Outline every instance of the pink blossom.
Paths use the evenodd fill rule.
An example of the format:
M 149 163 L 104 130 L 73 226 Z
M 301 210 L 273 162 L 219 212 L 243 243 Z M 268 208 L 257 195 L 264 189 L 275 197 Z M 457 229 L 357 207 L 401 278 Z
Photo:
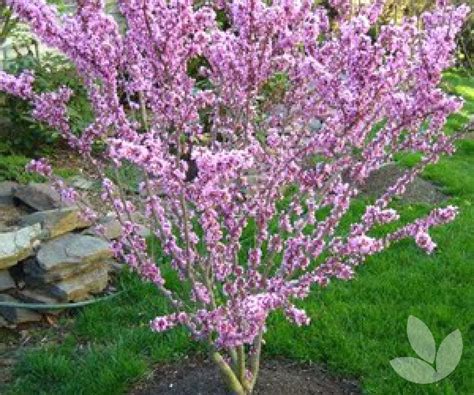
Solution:
M 365 255 L 370 255 L 381 250 L 382 246 L 380 244 L 376 239 L 363 235 L 359 236 L 356 236 L 349 239 L 348 243 L 351 253 Z
M 33 160 L 26 166 L 26 170 L 30 172 L 35 172 L 45 177 L 49 177 L 52 176 L 52 168 L 50 164 L 44 159 L 40 159 L 36 160 Z
M 8 74 L 0 70 L 0 90 L 15 96 L 25 99 L 30 99 L 34 96 L 33 91 L 33 83 L 35 79 L 33 74 L 27 71 L 22 73 L 20 76 L 16 77 Z
M 428 233 L 421 231 L 419 231 L 415 236 L 415 240 L 417 245 L 428 253 L 432 253 L 436 247 L 436 245 L 432 240 Z
M 299 309 L 293 306 L 289 307 L 285 309 L 285 314 L 287 318 L 293 322 L 298 326 L 307 325 L 309 325 L 311 320 L 307 315 L 305 311 L 301 309 Z
M 164 316 L 158 317 L 151 321 L 150 324 L 151 329 L 156 332 L 163 332 L 168 330 L 174 327 L 177 323 L 175 318 L 172 314 L 171 316 Z

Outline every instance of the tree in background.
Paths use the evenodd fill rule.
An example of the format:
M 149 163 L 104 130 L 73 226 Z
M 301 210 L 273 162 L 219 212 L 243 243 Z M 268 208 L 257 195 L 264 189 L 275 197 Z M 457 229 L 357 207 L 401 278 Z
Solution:
M 14 28 L 16 26 L 17 22 L 16 18 L 14 18 L 11 11 L 7 6 L 5 0 L 0 0 L 0 46 L 3 44 Z

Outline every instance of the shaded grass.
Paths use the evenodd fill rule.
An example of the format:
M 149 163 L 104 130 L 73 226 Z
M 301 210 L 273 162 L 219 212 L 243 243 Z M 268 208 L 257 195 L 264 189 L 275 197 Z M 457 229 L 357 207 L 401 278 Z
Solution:
M 365 392 L 371 394 L 466 394 L 474 392 L 474 227 L 474 140 L 465 140 L 458 143 L 457 153 L 426 170 L 425 176 L 443 187 L 444 192 L 451 195 L 450 203 L 458 204 L 462 213 L 454 223 L 434 230 L 432 235 L 440 248 L 430 257 L 416 247 L 413 241 L 404 241 L 371 259 L 359 269 L 357 278 L 350 282 L 335 281 L 325 290 L 316 289 L 303 304 L 312 318 L 312 326 L 301 328 L 293 327 L 279 314 L 271 315 L 264 352 L 266 357 L 281 355 L 299 360 L 325 363 L 333 372 L 358 378 Z M 121 288 L 126 289 L 126 293 L 109 302 L 88 307 L 80 311 L 73 322 L 62 322 L 69 328 L 68 335 L 60 344 L 52 344 L 25 354 L 16 368 L 16 380 L 8 392 L 14 394 L 123 394 L 151 369 L 153 363 L 178 359 L 187 353 L 203 351 L 202 347 L 189 341 L 184 331 L 179 329 L 165 334 L 152 334 L 148 327 L 148 320 L 167 311 L 167 307 L 152 286 L 142 283 L 132 275 L 124 274 L 121 279 Z M 463 334 L 464 350 L 460 364 L 455 372 L 437 384 L 421 386 L 409 383 L 396 375 L 388 363 L 391 359 L 403 356 L 415 356 L 406 337 L 406 322 L 410 313 L 422 319 L 433 332 L 438 346 L 444 337 L 457 328 Z M 474 82 L 459 73 L 446 73 L 445 86 L 467 100 L 462 112 L 451 117 L 447 126 L 447 132 L 457 131 L 474 111 Z M 426 214 L 429 206 L 396 204 L 406 220 Z M 363 208 L 362 202 L 356 202 L 345 221 L 347 226 Z M 400 157 L 400 164 L 411 166 L 418 160 L 417 156 Z
M 128 291 L 111 301 L 91 306 L 82 310 L 72 322 L 65 320 L 59 324 L 67 327 L 68 333 L 60 344 L 52 344 L 25 354 L 15 371 L 17 379 L 8 392 L 18 394 L 116 394 L 125 393 L 132 383 L 150 371 L 152 364 L 160 361 L 177 359 L 191 352 L 198 350 L 199 345 L 190 342 L 184 330 L 176 330 L 161 334 L 155 334 L 150 331 L 148 322 L 157 315 L 167 313 L 167 305 L 152 285 L 141 282 L 136 276 L 125 273 L 121 278 L 122 286 Z

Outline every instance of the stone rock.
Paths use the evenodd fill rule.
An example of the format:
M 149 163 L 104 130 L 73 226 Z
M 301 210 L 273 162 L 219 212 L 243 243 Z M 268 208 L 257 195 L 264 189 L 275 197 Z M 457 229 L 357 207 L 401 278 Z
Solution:
M 323 126 L 323 122 L 320 120 L 316 118 L 314 118 L 310 120 L 309 125 L 308 125 L 311 132 L 317 132 L 321 130 Z
M 92 263 L 103 261 L 112 257 L 112 252 L 107 242 L 92 236 L 76 234 L 69 234 L 46 243 L 42 245 L 37 255 L 37 262 L 39 267 L 46 271 L 51 271 L 60 270 L 68 266 L 75 266 L 83 264 Z
M 51 210 L 67 206 L 68 205 L 62 202 L 59 194 L 50 184 L 44 183 L 29 183 L 28 185 L 20 186 L 15 189 L 14 196 L 27 205 L 38 211 Z
M 107 269 L 109 274 L 116 275 L 120 274 L 126 265 L 122 263 L 120 263 L 114 260 L 109 260 L 111 261 L 107 261 L 106 266 L 107 264 Z
M 26 281 L 32 285 L 39 284 L 43 284 L 63 280 L 87 271 L 100 269 L 104 265 L 106 261 L 112 257 L 112 252 L 108 244 L 104 241 L 98 238 L 86 235 L 74 234 L 69 234 L 43 244 L 39 250 L 35 260 L 32 259 L 25 263 L 24 268 L 26 275 Z
M 69 181 L 72 187 L 76 188 L 77 189 L 84 190 L 86 191 L 94 189 L 94 187 L 96 183 L 93 181 L 85 178 L 81 176 L 74 176 L 76 177 L 72 177 Z
M 106 263 L 100 262 L 92 263 L 88 262 L 81 264 L 79 263 L 75 265 L 65 265 L 64 267 L 54 270 L 46 271 L 41 268 L 33 258 L 25 263 L 24 268 L 25 277 L 24 278 L 27 284 L 31 286 L 36 287 L 64 280 L 74 276 L 80 275 L 84 272 L 98 269 L 107 265 Z
M 99 293 L 107 287 L 108 281 L 108 273 L 107 269 L 104 265 L 103 267 L 90 271 L 82 273 L 82 274 L 51 285 L 46 289 L 48 293 L 63 302 L 74 301 L 72 302 L 88 299 L 93 294 Z
M 31 322 L 36 322 L 41 320 L 42 316 L 36 312 L 32 310 L 18 307 L 9 307 L 0 305 L 0 313 L 5 319 L 11 323 L 16 324 L 26 323 Z M 0 302 L 15 303 L 22 303 L 18 300 L 9 295 L 4 294 L 0 294 Z
M 48 294 L 40 290 L 25 289 L 21 291 L 17 294 L 19 299 L 27 303 L 51 304 L 56 304 L 60 303 L 59 299 L 55 298 Z
M 13 230 L 17 230 L 18 228 L 19 219 L 24 215 L 29 214 L 31 211 L 27 206 L 23 205 L 16 205 L 13 201 L 8 204 L 2 204 L 0 201 L 0 233 L 4 233 L 9 232 Z
M 57 237 L 77 229 L 82 229 L 92 225 L 92 224 L 81 217 L 80 210 L 76 205 L 71 207 L 61 208 L 57 209 L 37 212 L 23 217 L 20 222 L 21 225 L 32 225 L 37 223 L 41 224 L 43 231 L 43 237 L 48 239 Z
M 5 269 L 14 265 L 20 261 L 29 257 L 32 253 L 36 242 L 41 235 L 41 224 L 35 224 L 35 225 L 24 227 L 20 229 L 4 233 L 0 233 L 0 269 Z
M 41 290 L 36 290 L 26 289 L 21 291 L 17 294 L 18 298 L 25 302 L 25 303 L 46 304 L 48 305 L 62 303 L 59 299 L 55 298 Z M 65 309 L 50 309 L 46 310 L 38 310 L 41 312 L 55 315 L 59 313 Z
M 101 237 L 102 236 L 109 240 L 113 240 L 117 239 L 121 236 L 122 232 L 121 226 L 119 221 L 113 216 L 107 216 L 99 220 L 98 224 L 103 227 L 103 234 L 99 234 L 94 228 L 87 229 L 84 233 L 86 234 L 93 235 Z
M 114 216 L 106 216 L 98 222 L 103 228 L 103 234 L 99 234 L 94 228 L 87 229 L 84 234 L 92 235 L 100 237 L 105 236 L 106 239 L 111 240 L 115 240 L 119 238 L 122 234 L 122 228 L 119 220 Z M 143 225 L 138 224 L 139 228 L 139 235 L 145 238 L 150 237 L 151 233 L 150 229 Z M 138 215 L 134 215 L 132 219 L 137 222 L 141 221 Z
M 0 205 L 12 205 L 13 203 L 13 190 L 18 187 L 18 184 L 14 182 L 8 181 L 3 181 L 5 182 L 0 182 Z
M 36 303 L 51 304 L 55 304 L 60 303 L 59 300 L 55 298 L 41 290 L 35 289 L 25 289 L 17 293 L 19 298 L 26 303 Z
M 0 270 L 0 292 L 3 291 L 11 289 L 16 287 L 16 285 L 8 270 Z

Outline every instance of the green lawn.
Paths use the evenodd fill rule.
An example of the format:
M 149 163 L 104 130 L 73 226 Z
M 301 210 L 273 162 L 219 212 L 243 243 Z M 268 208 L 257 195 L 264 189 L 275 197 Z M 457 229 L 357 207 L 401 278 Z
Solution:
M 271 317 L 264 353 L 266 357 L 279 355 L 303 361 L 311 361 L 326 364 L 332 372 L 358 379 L 367 394 L 474 394 L 474 140 L 463 140 L 458 143 L 457 154 L 426 170 L 425 177 L 439 183 L 451 197 L 448 203 L 460 206 L 461 214 L 454 223 L 437 229 L 432 233 L 440 248 L 433 255 L 427 256 L 410 241 L 405 241 L 374 257 L 359 269 L 357 278 L 350 282 L 334 282 L 325 290 L 316 290 L 304 304 L 312 318 L 312 325 L 305 328 L 293 327 L 277 314 Z M 153 287 L 142 283 L 128 273 L 121 277 L 121 287 L 128 291 L 113 300 L 83 309 L 74 320 L 62 320 L 67 334 L 58 341 L 58 328 L 37 335 L 46 336 L 52 341 L 38 350 L 31 350 L 23 355 L 15 370 L 16 382 L 8 389 L 11 394 L 124 394 L 134 383 L 152 369 L 153 363 L 179 358 L 185 354 L 201 351 L 200 346 L 190 342 L 182 330 L 161 334 L 151 334 L 147 322 L 167 308 Z M 456 371 L 436 385 L 413 385 L 402 379 L 392 369 L 388 361 L 396 357 L 414 356 L 405 333 L 408 315 L 414 315 L 423 320 L 433 332 L 438 345 L 444 337 L 457 328 L 462 332 L 464 346 L 463 356 Z M 474 114 L 474 80 L 453 72 L 446 74 L 446 87 L 467 100 L 462 112 L 452 117 L 447 128 L 448 132 L 459 129 L 470 114 Z M 406 219 L 428 212 L 428 206 L 397 204 Z M 414 158 L 400 158 L 402 164 L 411 165 Z M 352 213 L 360 212 L 362 204 L 355 204 Z

